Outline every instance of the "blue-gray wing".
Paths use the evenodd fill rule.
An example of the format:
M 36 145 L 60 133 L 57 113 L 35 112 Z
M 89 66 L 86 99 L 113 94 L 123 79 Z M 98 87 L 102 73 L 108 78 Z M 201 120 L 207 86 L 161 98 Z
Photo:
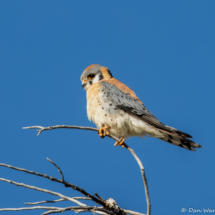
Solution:
M 172 128 L 168 126 L 166 126 L 157 119 L 145 106 L 145 105 L 140 102 L 139 101 L 128 94 L 124 92 L 116 86 L 104 81 L 103 81 L 101 82 L 100 82 L 102 86 L 101 91 L 103 100 L 110 105 L 114 106 L 114 108 L 122 110 L 126 112 L 134 115 L 138 117 L 142 120 L 150 125 L 154 126 L 154 127 L 171 133 L 175 133 L 175 129 Z M 191 136 L 185 133 L 181 132 L 180 133 L 182 134 L 188 137 L 192 137 Z
M 134 98 L 124 92 L 116 86 L 104 81 L 100 83 L 103 85 L 101 90 L 103 93 L 102 97 L 106 103 L 110 103 L 118 108 L 123 110 L 127 112 L 130 112 L 138 116 L 147 115 L 152 117 L 156 117 L 145 107 L 145 105 L 141 103 Z

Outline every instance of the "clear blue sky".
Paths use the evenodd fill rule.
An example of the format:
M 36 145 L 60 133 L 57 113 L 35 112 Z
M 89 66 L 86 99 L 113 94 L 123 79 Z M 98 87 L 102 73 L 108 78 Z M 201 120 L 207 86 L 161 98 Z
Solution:
M 39 125 L 46 126 L 60 124 L 96 126 L 88 121 L 86 113 L 86 95 L 81 86 L 80 76 L 85 67 L 95 63 L 108 67 L 115 77 L 132 88 L 147 107 L 161 122 L 193 135 L 195 141 L 204 147 L 194 153 L 153 138 L 144 139 L 132 138 L 126 142 L 137 152 L 145 167 L 152 207 L 152 214 L 188 214 L 188 212 L 181 213 L 181 207 L 201 208 L 206 207 L 215 208 L 215 187 L 214 156 L 215 150 L 214 129 L 215 89 L 214 85 L 215 75 L 215 27 L 215 0 L 204 0 L 122 1 L 72 1 L 68 0 L 60 1 L 53 0 L 41 1 L 6 0 L 0 2 L 0 118 L 1 142 L 0 158 L 1 162 L 60 177 L 58 171 L 45 159 L 48 157 L 56 162 L 62 169 L 65 175 L 65 179 L 83 188 L 92 194 L 96 192 L 106 199 L 110 197 L 114 198 L 121 207 L 145 213 L 146 204 L 143 184 L 139 169 L 133 157 L 126 150 L 119 147 L 113 147 L 114 141 L 108 138 L 101 140 L 97 134 L 89 131 L 69 130 L 46 131 L 37 138 L 35 130 L 21 130 L 23 126 Z M 0 181 L 0 207 L 22 207 L 24 202 L 56 199 L 52 196 L 12 185 Z M 78 193 L 53 182 L 1 167 L 0 176 L 13 180 L 26 183 L 73 196 Z M 18 214 L 41 214 L 41 211 L 25 211 Z M 15 214 L 15 212 L 3 212 L 2 214 Z M 62 206 L 68 203 L 58 203 Z

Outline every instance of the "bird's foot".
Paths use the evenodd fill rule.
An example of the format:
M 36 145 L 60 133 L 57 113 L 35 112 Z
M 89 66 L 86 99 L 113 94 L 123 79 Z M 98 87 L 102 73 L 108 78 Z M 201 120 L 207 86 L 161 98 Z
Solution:
M 115 141 L 117 142 L 113 145 L 116 146 L 118 145 L 124 147 L 124 141 L 125 141 L 124 137 L 121 137 L 119 141 Z
M 107 135 L 109 135 L 109 133 L 106 129 L 110 128 L 110 126 L 105 126 L 107 127 L 103 127 L 99 129 L 98 133 L 101 138 L 103 138 Z

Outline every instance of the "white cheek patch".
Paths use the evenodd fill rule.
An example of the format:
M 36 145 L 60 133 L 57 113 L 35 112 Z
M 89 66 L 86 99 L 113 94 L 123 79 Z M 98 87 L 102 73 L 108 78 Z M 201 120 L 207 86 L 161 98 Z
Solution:
M 99 74 L 97 74 L 94 78 L 92 82 L 93 84 L 99 81 Z

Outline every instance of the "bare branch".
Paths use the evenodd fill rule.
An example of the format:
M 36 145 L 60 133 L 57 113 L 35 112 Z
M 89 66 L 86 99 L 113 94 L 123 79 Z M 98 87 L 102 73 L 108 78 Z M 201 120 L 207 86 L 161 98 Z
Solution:
M 75 206 L 63 208 L 59 207 L 51 207 L 39 206 L 35 206 L 33 207 L 15 208 L 6 208 L 0 209 L 0 212 L 5 211 L 14 211 L 31 210 L 41 209 L 50 210 L 42 214 L 46 215 L 44 214 L 58 213 L 63 212 L 69 210 L 76 211 L 80 210 L 87 211 L 85 212 L 91 211 L 95 213 L 100 212 L 105 212 L 100 214 L 102 214 L 106 213 L 107 214 L 112 214 L 112 215 L 114 214 L 106 209 L 100 207 L 84 206 Z
M 65 199 L 60 199 L 56 200 L 46 200 L 38 202 L 34 202 L 30 203 L 28 202 L 24 204 L 28 205 L 34 205 L 48 203 L 55 203 L 63 201 L 68 201 Z M 90 198 L 84 197 L 73 197 L 73 199 L 80 200 L 92 200 Z
M 144 166 L 143 165 L 141 161 L 136 154 L 133 149 L 132 149 L 125 143 L 123 144 L 126 149 L 131 152 L 131 153 L 134 157 L 138 164 L 140 168 L 145 190 L 146 199 L 147 203 L 147 215 L 150 215 L 151 211 L 151 205 L 149 195 L 147 180 L 145 174 Z M 77 129 L 86 130 L 97 131 L 98 133 L 98 129 L 90 127 L 77 126 L 61 125 L 57 125 L 55 126 L 51 126 L 47 127 L 37 126 L 23 127 L 23 129 L 40 129 L 38 132 L 37 136 L 39 136 L 42 131 L 56 129 L 60 128 Z M 120 139 L 117 137 L 113 135 L 109 134 L 110 135 L 105 135 L 115 140 L 120 142 Z
M 147 215 L 145 214 L 141 213 L 129 210 L 123 209 L 125 213 L 133 215 Z
M 82 203 L 77 200 L 74 199 L 61 194 L 61 193 L 54 192 L 49 190 L 33 186 L 22 183 L 20 183 L 10 180 L 2 178 L 0 178 L 0 182 L 1 181 L 7 182 L 18 186 L 27 187 L 25 188 L 36 190 L 42 192 L 48 193 L 53 195 L 58 196 L 64 199 L 68 200 L 77 204 L 81 206 L 87 206 L 87 205 Z
M 58 170 L 60 172 L 62 179 L 60 180 L 56 178 L 43 174 L 12 166 L 5 164 L 0 164 L 0 166 L 4 166 L 10 168 L 32 174 L 42 177 L 50 179 L 50 180 L 64 184 L 66 187 L 70 187 L 82 193 L 85 197 L 79 197 L 71 198 L 55 192 L 40 188 L 16 182 L 2 178 L 0 180 L 3 181 L 14 184 L 18 186 L 22 186 L 30 189 L 34 189 L 39 191 L 44 192 L 61 197 L 61 199 L 52 201 L 46 201 L 31 203 L 25 203 L 28 204 L 35 204 L 50 203 L 50 202 L 54 203 L 67 200 L 74 202 L 82 207 L 74 207 L 60 208 L 52 207 L 56 209 L 48 209 L 50 211 L 45 212 L 44 215 L 47 214 L 63 212 L 66 210 L 74 210 L 77 212 L 82 212 L 89 211 L 102 214 L 106 213 L 113 214 L 111 210 L 116 214 L 120 215 L 124 215 L 127 213 L 134 215 L 143 215 L 143 214 L 136 212 L 128 210 L 121 209 L 116 203 L 113 199 L 109 199 L 106 201 L 97 194 L 95 193 L 96 197 L 88 193 L 83 189 L 65 181 L 64 182 L 64 177 L 62 172 L 60 168 L 52 161 L 48 159 Z M 136 154 L 133 149 L 131 149 L 128 145 L 124 143 L 124 147 L 133 155 L 137 162 L 140 168 L 144 184 L 147 203 L 147 215 L 150 215 L 151 209 L 147 182 L 143 165 L 142 163 Z M 39 136 L 42 131 L 55 129 L 59 128 L 78 129 L 96 131 L 98 131 L 98 129 L 90 127 L 58 125 L 57 125 L 55 126 L 51 126 L 47 127 L 37 126 L 26 127 L 23 129 L 32 129 L 36 128 L 40 129 L 37 135 Z M 81 203 L 75 199 L 81 199 L 79 198 L 89 199 L 103 206 L 104 208 L 89 207 L 85 204 Z M 107 136 L 117 141 L 120 141 L 120 139 L 113 135 L 110 134 L 105 136 Z M 37 209 L 41 208 L 39 205 Z M 2 211 L 7 209 L 1 209 Z M 24 210 L 29 210 L 25 208 Z M 99 212 L 102 210 L 104 212 Z M 37 207 L 31 207 L 36 208 Z
M 96 193 L 94 195 L 98 197 L 101 201 L 105 201 L 103 198 Z
M 91 198 L 83 197 L 73 197 L 74 199 L 81 200 L 93 200 Z
M 145 174 L 144 166 L 143 165 L 139 158 L 136 154 L 133 149 L 132 149 L 126 144 L 124 144 L 126 149 L 129 150 L 136 160 L 140 168 L 142 177 L 143 179 L 145 191 L 146 198 L 147 204 L 147 215 L 150 215 L 151 211 L 151 205 L 149 195 L 147 180 Z
M 4 208 L 0 209 L 0 212 L 5 211 L 14 211 L 29 210 L 42 209 L 45 210 L 43 209 L 48 210 L 54 210 L 62 209 L 64 208 L 54 207 L 38 206 L 33 206 L 35 207 L 30 207 L 16 208 Z
M 50 201 L 44 201 L 32 203 L 24 203 L 30 205 L 31 205 L 47 203 L 54 203 L 68 200 L 73 202 L 81 206 L 82 207 L 69 207 L 65 208 L 53 207 L 45 207 L 41 206 L 25 208 L 6 208 L 0 209 L 0 213 L 2 211 L 8 211 L 13 210 L 11 211 L 26 210 L 41 209 L 45 209 L 50 210 L 42 214 L 44 214 L 59 213 L 68 210 L 73 210 L 77 213 L 91 211 L 91 212 L 99 214 L 104 215 L 104 213 L 108 214 L 112 214 L 111 210 L 115 213 L 113 214 L 125 215 L 128 213 L 134 215 L 144 215 L 146 214 L 139 213 L 134 211 L 122 209 L 118 206 L 117 206 L 115 201 L 113 199 L 109 199 L 106 201 L 101 197 L 97 194 L 95 194 L 102 202 L 106 202 L 105 203 L 104 209 L 103 207 L 89 207 L 85 204 L 82 203 L 76 200 L 92 200 L 92 198 L 86 197 L 75 197 L 71 198 L 66 196 L 59 193 L 33 186 L 28 185 L 23 183 L 20 183 L 6 179 L 0 177 L 0 181 L 11 183 L 15 185 L 20 186 L 39 191 L 44 192 L 61 197 L 61 199 Z M 24 169 L 23 169 L 5 164 L 0 164 L 0 166 L 3 166 L 17 170 L 37 175 L 62 183 L 69 183 L 64 181 L 64 182 L 58 179 L 52 177 Z
M 104 202 L 92 195 L 87 192 L 81 188 L 65 181 L 62 182 L 62 181 L 56 178 L 49 176 L 45 174 L 38 173 L 33 171 L 30 171 L 25 169 L 12 166 L 7 164 L 1 163 L 0 162 L 0 166 L 8 167 L 9 168 L 24 172 L 35 175 L 46 178 L 52 181 L 58 182 L 63 184 L 67 187 L 73 188 L 73 189 L 78 191 L 80 192 L 87 197 L 92 199 L 95 202 L 103 206 L 105 206 L 105 202 Z
M 72 207 L 69 207 L 61 209 L 55 210 L 51 210 L 44 213 L 41 215 L 45 215 L 55 213 L 60 213 L 70 210 L 75 211 L 76 213 L 80 211 L 83 212 L 89 212 L 89 211 L 93 213 L 107 214 L 114 215 L 114 214 L 106 209 L 99 207 L 95 207 L 89 206 L 81 207 L 76 206 Z
M 96 207 L 89 207 L 88 209 L 94 208 L 94 210 L 90 211 L 94 213 L 96 212 L 97 214 L 99 210 L 100 211 L 101 211 L 108 214 L 109 210 L 108 212 L 106 209 L 99 207 L 95 208 Z M 58 209 L 60 210 L 49 211 L 42 214 L 43 215 L 45 215 L 53 213 L 56 213 L 65 212 L 63 211 L 70 210 L 71 207 L 67 207 L 69 208 L 66 208 L 66 210 L 64 208 L 64 210 Z M 125 213 L 126 212 L 127 214 L 136 215 L 147 215 L 145 214 L 129 210 L 127 210 L 123 209 Z M 85 212 L 89 212 L 89 210 L 87 210 L 83 207 L 80 207 L 80 209 L 73 207 L 75 212 L 78 213 Z
M 57 168 L 61 175 L 62 179 L 61 181 L 64 182 L 64 176 L 61 170 L 53 161 L 48 158 L 46 159 L 50 162 Z
M 23 129 L 41 129 L 36 131 L 38 131 L 38 132 L 37 136 L 38 136 L 42 133 L 40 132 L 47 130 L 51 130 L 61 128 L 75 129 L 90 130 L 94 131 L 98 131 L 98 129 L 90 127 L 76 126 L 61 125 L 57 125 L 55 126 L 44 127 L 40 126 L 35 126 L 23 127 Z
M 24 203 L 27 205 L 35 205 L 47 203 L 55 203 L 63 201 L 66 201 L 66 199 L 60 199 L 56 200 L 46 200 L 38 202 L 34 202 L 30 203 L 31 202 Z
M 18 209 L 21 210 L 28 210 L 39 209 L 43 209 L 54 210 L 62 212 L 66 210 L 73 210 L 73 208 L 75 208 L 74 210 L 79 209 L 83 210 L 90 211 L 93 209 L 93 212 L 96 213 L 100 214 L 104 214 L 100 209 L 98 210 L 94 207 L 87 208 L 89 207 L 85 204 L 84 204 L 73 198 L 68 197 L 59 193 L 37 187 L 29 185 L 23 183 L 19 183 L 11 180 L 3 179 L 5 178 L 0 178 L 0 181 L 2 181 L 14 184 L 15 185 L 25 187 L 29 189 L 37 190 L 38 191 L 47 193 L 58 196 L 66 200 L 68 200 L 77 204 L 81 206 L 82 207 L 77 207 L 77 208 L 73 207 L 65 208 L 47 207 L 35 206 L 37 207 L 24 208 Z M 10 209 L 0 209 L 0 211 L 12 210 L 16 211 L 17 209 L 13 208 L 15 209 L 8 208 Z M 111 211 L 106 209 L 107 212 L 108 210 L 108 214 L 113 214 Z M 55 213 L 57 213 L 56 211 Z
M 95 202 L 102 205 L 104 208 L 110 211 L 113 210 L 114 212 L 114 208 L 109 207 L 108 203 L 107 205 L 106 202 L 107 201 L 103 201 L 88 193 L 81 188 L 69 183 L 65 181 L 60 180 L 50 176 L 39 173 L 33 172 L 34 171 L 29 171 L 25 169 L 23 169 L 5 164 L 0 163 L 0 166 L 3 166 L 17 170 L 22 171 L 39 176 L 50 179 L 50 180 L 58 182 L 63 184 L 67 187 L 70 187 L 80 192 Z M 87 205 L 80 202 L 75 199 L 62 195 L 62 194 L 51 191 L 44 189 L 28 185 L 22 183 L 18 183 L 13 181 L 2 178 L 0 178 L 0 181 L 2 181 L 14 184 L 18 186 L 22 186 L 30 189 L 34 189 L 39 191 L 44 192 L 61 197 L 62 198 L 73 202 L 81 206 L 87 206 Z M 126 214 L 122 209 L 118 207 L 119 210 L 117 212 L 118 215 L 126 215 Z M 96 212 L 95 210 L 95 213 L 99 213 L 101 214 L 103 212 Z

